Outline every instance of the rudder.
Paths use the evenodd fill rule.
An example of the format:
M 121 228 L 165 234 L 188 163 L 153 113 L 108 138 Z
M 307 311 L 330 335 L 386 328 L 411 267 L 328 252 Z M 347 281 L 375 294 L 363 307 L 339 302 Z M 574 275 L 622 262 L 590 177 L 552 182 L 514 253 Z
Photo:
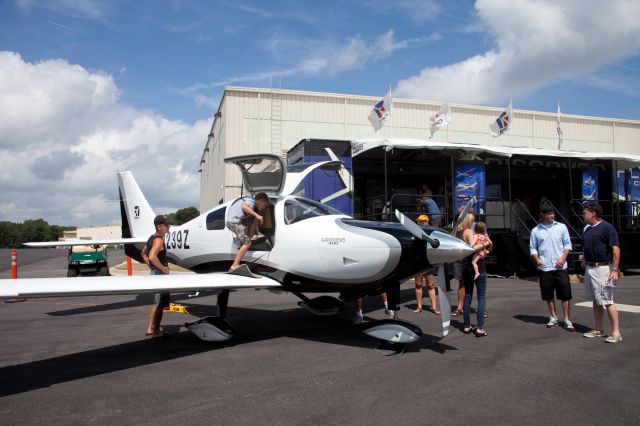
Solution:
M 131 172 L 127 171 L 118 173 L 119 190 L 122 221 L 122 238 L 150 236 L 154 231 L 154 227 L 153 222 L 155 215 L 137 183 Z

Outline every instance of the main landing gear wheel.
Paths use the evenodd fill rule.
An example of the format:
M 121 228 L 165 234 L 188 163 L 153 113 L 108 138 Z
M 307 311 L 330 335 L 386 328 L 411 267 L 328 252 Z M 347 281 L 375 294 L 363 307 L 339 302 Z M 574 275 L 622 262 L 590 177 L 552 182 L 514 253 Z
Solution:
M 212 341 L 219 342 L 228 340 L 233 337 L 234 332 L 230 324 L 224 319 L 216 317 L 206 317 L 194 322 L 184 324 L 186 328 L 203 341 Z
M 384 342 L 375 349 L 387 349 L 395 351 L 393 355 L 404 353 L 407 345 L 420 339 L 423 334 L 422 330 L 417 326 L 411 323 L 405 321 L 394 319 L 386 319 L 362 323 L 355 326 L 358 330 L 372 337 L 382 340 Z

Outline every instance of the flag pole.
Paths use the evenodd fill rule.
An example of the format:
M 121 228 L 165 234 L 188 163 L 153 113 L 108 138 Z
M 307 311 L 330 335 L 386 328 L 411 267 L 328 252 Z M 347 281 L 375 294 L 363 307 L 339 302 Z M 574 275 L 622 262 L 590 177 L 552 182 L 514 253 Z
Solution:
M 394 128 L 393 123 L 393 112 L 392 114 L 393 108 L 393 96 L 391 90 L 391 84 L 389 84 L 389 89 L 390 107 L 391 114 L 390 119 L 390 127 Z M 393 137 L 393 131 L 391 131 L 391 137 Z
M 560 124 L 560 113 L 559 98 L 557 101 L 557 124 L 558 144 L 558 150 L 559 152 L 562 148 L 562 140 Z

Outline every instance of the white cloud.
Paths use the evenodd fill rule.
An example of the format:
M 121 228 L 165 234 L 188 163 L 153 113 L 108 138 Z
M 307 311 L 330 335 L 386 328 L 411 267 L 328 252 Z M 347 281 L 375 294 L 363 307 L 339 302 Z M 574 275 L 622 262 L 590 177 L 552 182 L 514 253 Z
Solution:
M 362 7 L 366 7 L 382 15 L 394 15 L 399 13 L 405 16 L 409 19 L 418 22 L 429 22 L 437 19 L 442 12 L 442 6 L 435 0 L 397 0 L 386 2 L 373 2 L 365 0 L 357 0 L 356 2 Z
M 87 18 L 102 21 L 110 14 L 113 6 L 112 2 L 101 0 L 38 0 L 17 0 L 16 3 L 21 10 L 28 12 L 32 9 L 38 7 L 54 11 L 65 14 L 69 16 L 80 18 Z
M 398 50 L 405 49 L 415 45 L 432 43 L 441 39 L 438 33 L 423 37 L 412 38 L 396 41 L 394 30 L 391 29 L 368 43 L 360 34 L 347 38 L 341 43 L 331 43 L 326 40 L 286 39 L 278 34 L 265 42 L 265 47 L 270 50 L 272 54 L 283 61 L 296 58 L 296 64 L 289 68 L 259 72 L 255 73 L 229 77 L 223 80 L 206 83 L 198 83 L 181 91 L 187 95 L 200 91 L 241 82 L 266 82 L 284 77 L 295 76 L 335 75 L 345 72 L 363 69 L 368 64 L 388 57 Z M 205 104 L 206 96 L 194 97 L 197 104 Z
M 0 220 L 20 221 L 41 217 L 53 224 L 73 224 L 78 225 L 120 223 L 116 172 L 131 169 L 154 209 L 160 212 L 169 212 L 186 206 L 199 204 L 199 176 L 196 171 L 210 123 L 204 120 L 191 124 L 168 119 L 154 112 L 136 110 L 119 102 L 120 91 L 109 74 L 90 71 L 62 60 L 53 60 L 36 63 L 25 62 L 17 53 L 2 51 L 0 55 L 0 124 L 0 156 L 4 160 L 0 172 Z
M 560 80 L 586 76 L 605 64 L 640 53 L 640 27 L 637 23 L 637 18 L 640 14 L 640 2 L 625 1 L 621 0 L 608 2 L 573 0 L 559 2 L 552 0 L 542 0 L 534 2 L 522 0 L 479 0 L 475 3 L 478 15 L 495 39 L 495 48 L 457 63 L 442 67 L 425 68 L 419 74 L 400 81 L 394 91 L 395 96 L 422 99 L 442 99 L 446 97 L 455 102 L 476 103 L 489 103 L 502 101 L 518 95 L 524 95 Z M 442 48 L 447 48 L 445 39 Z

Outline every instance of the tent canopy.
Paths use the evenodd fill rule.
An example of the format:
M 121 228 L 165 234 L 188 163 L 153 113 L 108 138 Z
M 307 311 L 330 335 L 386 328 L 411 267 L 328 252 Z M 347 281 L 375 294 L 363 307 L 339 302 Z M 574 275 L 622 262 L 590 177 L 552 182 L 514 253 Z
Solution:
M 605 152 L 591 152 L 575 151 L 553 150 L 538 148 L 501 146 L 430 141 L 417 139 L 399 138 L 371 138 L 367 139 L 351 140 L 352 158 L 378 147 L 382 147 L 387 151 L 397 148 L 402 149 L 458 150 L 479 153 L 484 152 L 500 156 L 510 157 L 514 155 L 555 157 L 600 160 L 613 160 L 618 161 L 618 168 L 636 167 L 640 165 L 640 155 Z

